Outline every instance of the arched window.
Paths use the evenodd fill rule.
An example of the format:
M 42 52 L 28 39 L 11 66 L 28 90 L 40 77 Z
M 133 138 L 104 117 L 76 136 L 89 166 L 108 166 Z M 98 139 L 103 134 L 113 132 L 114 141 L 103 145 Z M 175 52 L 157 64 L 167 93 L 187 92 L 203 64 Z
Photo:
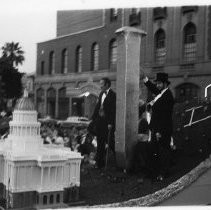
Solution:
M 155 34 L 155 60 L 156 64 L 161 65 L 165 63 L 166 59 L 166 38 L 165 33 L 163 29 L 159 29 Z
M 64 49 L 62 52 L 62 61 L 61 65 L 62 63 L 61 70 L 62 75 L 63 73 L 67 73 L 68 71 L 68 53 L 67 49 Z
M 109 45 L 109 65 L 110 69 L 116 69 L 117 59 L 117 43 L 115 39 L 111 40 L 111 41 Z
M 195 60 L 196 58 L 197 47 L 196 42 L 196 34 L 197 36 L 196 27 L 193 23 L 189 23 L 184 27 L 183 32 L 183 58 L 185 62 L 191 62 Z
M 189 100 L 189 101 L 194 99 L 198 97 L 199 91 L 199 87 L 197 85 L 190 83 L 184 83 L 176 87 L 176 101 L 179 102 L 183 102 L 187 100 Z
M 54 196 L 52 195 L 50 195 L 50 204 L 53 204 L 54 200 Z
M 99 45 L 96 43 L 95 42 L 92 46 L 91 53 L 91 70 L 95 70 L 94 71 L 99 69 Z
M 52 50 L 49 55 L 49 74 L 54 74 L 55 72 L 55 54 Z
M 56 199 L 56 203 L 60 203 L 60 194 L 57 194 Z
M 47 196 L 45 194 L 43 197 L 43 205 L 46 205 L 47 203 Z
M 82 47 L 78 46 L 76 50 L 76 72 L 82 72 Z
M 47 114 L 53 118 L 55 117 L 56 101 L 56 90 L 53 88 L 49 88 L 47 91 Z
M 37 204 L 39 204 L 39 195 L 36 196 L 37 199 L 36 200 Z
M 66 88 L 64 87 L 60 89 L 59 88 L 58 94 L 59 98 L 58 96 L 58 107 L 59 105 L 58 112 L 58 117 L 61 119 L 66 119 L 68 117 L 69 111 L 69 98 L 66 94 Z

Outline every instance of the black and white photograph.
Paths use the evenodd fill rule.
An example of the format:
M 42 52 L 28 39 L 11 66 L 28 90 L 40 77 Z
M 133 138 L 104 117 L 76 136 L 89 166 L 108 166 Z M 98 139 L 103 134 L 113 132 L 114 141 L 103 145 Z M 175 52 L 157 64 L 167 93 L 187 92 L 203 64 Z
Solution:
M 208 208 L 211 204 L 211 1 L 165 1 L 157 0 L 152 2 L 133 0 L 80 0 L 76 1 L 66 0 L 0 0 L 0 210 L 23 210 L 89 208 L 155 207 L 161 209 L 165 207 L 193 208 L 198 207 Z

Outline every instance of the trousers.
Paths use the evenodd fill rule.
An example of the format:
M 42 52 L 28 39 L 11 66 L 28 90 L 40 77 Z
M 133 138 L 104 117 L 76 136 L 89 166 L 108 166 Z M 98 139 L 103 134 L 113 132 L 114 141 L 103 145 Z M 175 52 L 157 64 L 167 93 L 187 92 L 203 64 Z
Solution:
M 115 153 L 115 147 L 114 134 L 114 130 L 113 126 L 111 130 L 109 142 L 108 141 L 108 124 L 105 118 L 99 116 L 97 120 L 96 121 L 96 127 L 97 145 L 96 162 L 98 168 L 103 168 L 105 165 L 106 150 L 105 145 L 109 143 L 109 145 L 110 149 Z
M 158 139 L 157 140 L 156 134 L 152 129 L 152 135 L 150 144 L 149 153 L 148 167 L 152 174 L 152 176 L 156 176 L 160 175 L 165 176 L 168 174 L 171 160 L 171 150 L 170 146 L 171 136 L 171 132 L 165 131 L 161 133 L 161 137 Z

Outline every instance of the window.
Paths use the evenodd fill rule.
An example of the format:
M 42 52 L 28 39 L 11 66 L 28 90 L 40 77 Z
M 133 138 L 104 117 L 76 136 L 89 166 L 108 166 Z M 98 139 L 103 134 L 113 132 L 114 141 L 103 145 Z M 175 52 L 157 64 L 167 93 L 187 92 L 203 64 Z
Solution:
M 184 6 L 181 8 L 183 15 L 187 13 L 193 12 L 197 12 L 198 8 L 198 6 Z
M 73 98 L 72 99 L 72 116 L 84 116 L 84 112 L 85 112 L 84 108 L 85 104 L 85 97 L 75 97 Z
M 67 49 L 64 49 L 62 52 L 62 62 L 61 71 L 62 75 L 63 73 L 67 73 L 68 71 L 68 53 Z
M 154 20 L 165 19 L 167 16 L 167 8 L 165 7 L 157 7 L 153 9 L 153 18 Z
M 76 72 L 82 72 L 82 49 L 79 45 L 76 50 Z
M 43 198 L 43 204 L 46 205 L 47 203 L 47 195 L 44 195 Z
M 91 53 L 91 70 L 95 70 L 94 71 L 99 69 L 99 45 L 96 43 L 95 42 L 92 46 Z
M 54 74 L 55 72 L 55 55 L 53 51 L 51 51 L 49 57 L 49 74 Z
M 41 75 L 44 75 L 45 62 L 43 60 L 41 63 Z
M 196 41 L 196 28 L 194 24 L 193 23 L 189 23 L 184 27 L 183 34 L 183 58 L 185 62 L 191 62 L 195 61 L 196 57 L 196 46 L 197 48 Z
M 136 26 L 141 24 L 141 13 L 139 8 L 132 8 L 130 13 L 129 20 L 129 25 L 132 26 Z
M 109 65 L 110 69 L 114 69 L 112 68 L 116 69 L 117 57 L 117 43 L 115 39 L 114 39 L 112 40 L 111 41 L 109 47 Z
M 130 14 L 138 14 L 140 12 L 140 8 L 131 8 L 130 10 Z
M 176 87 L 176 98 L 177 102 L 183 102 L 187 100 L 191 100 L 197 97 L 198 97 L 198 93 L 199 89 L 197 85 L 190 83 L 184 83 Z
M 159 65 L 163 65 L 165 63 L 166 57 L 166 40 L 165 33 L 163 29 L 159 29 L 155 34 L 155 63 Z
M 58 117 L 61 119 L 66 119 L 68 117 L 69 111 L 69 97 L 66 96 L 66 88 L 64 87 L 60 89 L 59 88 L 58 94 L 59 98 L 58 96 Z
M 37 204 L 39 204 L 39 195 L 36 196 L 37 200 Z
M 118 9 L 117 8 L 113 8 L 111 9 L 110 10 L 110 21 L 112 22 L 116 20 L 117 20 L 118 13 Z
M 49 88 L 47 91 L 47 114 L 52 117 L 55 117 L 56 99 L 56 90 L 53 88 Z
M 52 195 L 50 195 L 50 204 L 53 204 L 54 198 L 54 196 Z
M 56 202 L 59 203 L 60 203 L 60 194 L 57 194 L 56 198 Z

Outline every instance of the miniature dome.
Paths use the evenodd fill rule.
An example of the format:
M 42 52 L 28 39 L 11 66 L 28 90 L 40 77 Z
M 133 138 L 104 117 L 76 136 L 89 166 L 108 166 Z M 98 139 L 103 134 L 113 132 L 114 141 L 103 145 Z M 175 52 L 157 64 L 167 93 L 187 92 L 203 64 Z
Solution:
M 18 99 L 17 104 L 16 102 L 15 110 L 30 111 L 31 111 L 35 110 L 34 104 L 32 102 L 30 98 L 26 97 L 21 97 L 23 98 Z

